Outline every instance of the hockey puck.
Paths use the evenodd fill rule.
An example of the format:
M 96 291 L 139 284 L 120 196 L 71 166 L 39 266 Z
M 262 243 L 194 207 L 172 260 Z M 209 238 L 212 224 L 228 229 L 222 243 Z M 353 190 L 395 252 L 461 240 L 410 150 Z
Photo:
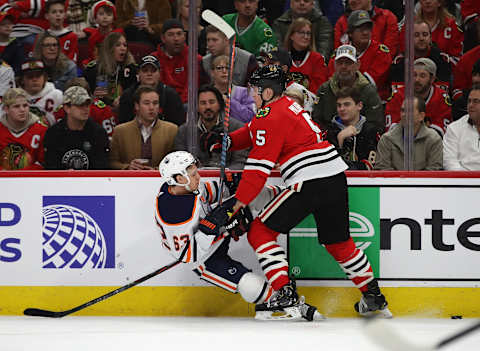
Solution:
M 450 319 L 462 319 L 462 316 L 460 315 L 455 315 L 450 317 L 452 318 Z

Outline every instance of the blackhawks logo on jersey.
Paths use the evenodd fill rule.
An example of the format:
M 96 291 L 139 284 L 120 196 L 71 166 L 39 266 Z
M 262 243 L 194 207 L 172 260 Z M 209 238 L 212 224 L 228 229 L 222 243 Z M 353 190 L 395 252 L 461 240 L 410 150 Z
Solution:
M 258 118 L 263 118 L 267 116 L 270 112 L 270 107 L 267 107 L 263 108 L 257 111 L 257 113 L 255 117 Z
M 9 170 L 17 170 L 25 168 L 32 164 L 32 157 L 28 150 L 22 145 L 17 143 L 12 143 L 7 145 L 4 149 L 0 151 L 0 165 L 2 169 Z

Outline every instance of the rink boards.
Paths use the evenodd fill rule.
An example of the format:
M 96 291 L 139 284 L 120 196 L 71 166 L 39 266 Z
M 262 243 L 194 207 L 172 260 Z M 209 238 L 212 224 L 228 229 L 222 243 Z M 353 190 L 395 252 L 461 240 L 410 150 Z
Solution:
M 129 173 L 125 172 L 63 173 L 31 172 L 2 175 L 0 188 L 0 314 L 21 314 L 27 306 L 61 311 L 76 306 L 137 279 L 174 260 L 163 247 L 154 220 L 154 199 L 159 187 L 157 172 Z M 467 317 L 480 317 L 479 289 L 480 279 L 480 178 L 478 173 L 428 172 L 428 173 L 349 173 L 350 226 L 356 245 L 366 251 L 394 314 L 445 317 L 456 315 Z M 245 316 L 253 314 L 253 305 L 245 304 L 240 297 L 201 282 L 186 264 L 174 268 L 136 287 L 80 312 L 85 315 L 146 315 Z M 307 218 L 288 236 L 282 235 L 282 243 L 288 250 L 291 273 L 297 277 L 300 291 L 327 316 L 354 316 L 352 305 L 360 295 L 316 240 L 316 227 L 311 218 Z M 257 260 L 244 237 L 230 247 L 232 256 L 254 270 L 259 271 Z M 269 178 L 270 184 L 280 184 L 280 177 Z M 211 170 L 202 174 L 207 178 L 216 175 Z

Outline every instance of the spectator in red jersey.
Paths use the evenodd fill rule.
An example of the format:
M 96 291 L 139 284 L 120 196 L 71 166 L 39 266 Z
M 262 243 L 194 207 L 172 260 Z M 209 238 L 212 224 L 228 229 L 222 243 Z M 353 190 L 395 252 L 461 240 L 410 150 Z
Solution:
M 438 47 L 442 51 L 449 55 L 455 64 L 463 53 L 463 43 L 464 37 L 463 33 L 455 21 L 455 19 L 448 11 L 445 5 L 445 0 L 420 0 L 420 7 L 417 16 L 427 22 L 431 29 L 432 40 Z M 403 53 L 405 50 L 405 29 L 404 22 L 402 22 L 400 35 L 401 37 L 400 49 Z
M 398 25 L 398 21 L 395 15 L 391 11 L 372 5 L 372 0 L 348 0 L 350 11 L 362 10 L 367 11 L 368 12 L 373 24 L 372 31 L 372 39 L 386 46 L 391 50 L 392 57 L 397 53 L 399 41 Z M 341 45 L 349 43 L 348 28 L 348 22 L 347 20 L 350 13 L 349 11 L 340 17 L 335 26 L 334 33 L 334 42 L 335 48 Z
M 120 97 L 124 90 L 136 83 L 136 76 L 137 70 L 134 58 L 128 49 L 126 39 L 123 34 L 116 32 L 112 32 L 105 38 L 98 60 L 89 62 L 84 72 L 84 75 L 94 96 L 102 100 L 115 109 L 118 105 Z
M 314 0 L 291 0 L 290 3 L 291 8 L 273 22 L 272 28 L 278 40 L 280 45 L 288 40 L 287 32 L 291 24 L 296 18 L 301 17 L 308 19 L 311 23 L 311 27 L 310 31 L 314 33 L 315 45 L 315 51 L 317 51 L 324 56 L 325 61 L 328 62 L 333 48 L 333 29 L 329 21 L 319 10 L 314 7 Z
M 176 19 L 168 19 L 163 25 L 161 39 L 164 45 L 159 45 L 156 51 L 151 54 L 159 59 L 161 70 L 161 81 L 175 89 L 181 97 L 183 103 L 187 103 L 188 87 L 188 47 L 186 44 L 186 38 L 184 28 L 181 22 Z M 196 60 L 200 68 L 202 57 L 197 55 Z
M 420 58 L 414 61 L 414 94 L 422 98 L 426 102 L 425 121 L 426 125 L 436 130 L 442 136 L 452 119 L 451 114 L 451 103 L 448 93 L 434 84 L 436 77 L 436 66 L 434 62 L 427 58 Z M 401 106 L 405 97 L 405 90 L 403 86 L 394 88 L 391 98 L 387 103 L 385 111 L 386 121 L 386 129 L 390 128 L 400 120 Z
M 372 38 L 373 21 L 371 20 L 368 12 L 364 10 L 355 10 L 348 16 L 348 36 L 352 46 L 356 47 L 357 56 L 360 63 L 360 71 L 372 84 L 376 86 L 380 97 L 385 101 L 390 95 L 390 86 L 389 79 L 390 69 L 392 62 L 392 57 L 389 48 L 385 45 L 378 42 Z M 333 59 L 329 64 L 329 76 L 333 75 L 335 69 Z
M 103 128 L 107 134 L 110 140 L 113 133 L 113 129 L 117 124 L 117 118 L 113 114 L 112 109 L 101 100 L 97 98 L 93 98 L 92 103 L 90 106 L 89 116 Z M 79 86 L 83 88 L 91 95 L 89 90 L 89 86 L 85 78 L 81 77 L 77 77 L 72 79 L 66 83 L 65 90 L 67 90 L 71 87 L 75 86 Z M 65 118 L 65 111 L 62 103 L 57 109 L 54 113 L 55 119 L 58 121 Z
M 49 80 L 53 82 L 56 88 L 62 91 L 65 90 L 64 86 L 67 81 L 77 76 L 77 65 L 65 55 L 60 48 L 60 43 L 59 38 L 46 32 L 38 36 L 33 53 L 33 57 L 39 60 L 43 61 Z
M 454 122 L 459 119 L 468 113 L 467 107 L 468 97 L 470 90 L 471 86 L 476 84 L 480 84 L 480 57 L 474 65 L 472 69 L 471 78 L 472 83 L 470 87 L 462 90 L 457 93 L 457 98 L 453 100 L 452 105 L 452 118 Z
M 3 95 L 3 110 L 0 119 L 0 170 L 22 170 L 43 169 L 42 164 L 44 160 L 43 140 L 47 127 L 39 121 L 38 117 L 29 111 L 28 97 L 26 92 L 20 88 L 11 88 Z
M 20 74 L 21 68 L 20 68 L 25 59 L 25 55 L 23 45 L 20 41 L 15 38 L 11 37 L 13 26 L 16 21 L 15 17 L 12 13 L 6 12 L 0 12 L 0 58 L 2 59 L 12 67 L 16 74 Z
M 432 43 L 430 27 L 424 20 L 417 18 L 414 23 L 414 55 L 415 59 L 424 57 L 432 60 L 437 65 L 437 80 L 435 84 L 439 85 L 449 92 L 452 76 L 452 64 L 449 56 L 440 50 L 435 43 Z M 390 77 L 392 84 L 404 83 L 405 65 L 405 54 L 402 52 L 395 57 L 391 68 Z
M 292 72 L 300 72 L 307 76 L 309 81 L 308 89 L 315 94 L 322 83 L 328 80 L 328 73 L 324 57 L 316 51 L 315 36 L 312 24 L 307 18 L 299 17 L 294 20 L 290 26 L 285 37 L 284 47 L 289 51 L 292 59 L 290 70 Z
M 102 0 L 95 3 L 92 8 L 93 17 L 98 27 L 96 28 L 87 28 L 83 30 L 89 35 L 88 42 L 88 53 L 90 60 L 98 59 L 95 54 L 95 49 L 98 43 L 102 43 L 107 35 L 112 32 L 116 32 L 123 33 L 123 29 L 114 27 L 114 22 L 116 18 L 116 8 L 114 4 L 107 0 Z
M 480 41 L 477 46 L 469 51 L 463 55 L 454 69 L 453 87 L 454 91 L 453 98 L 456 99 L 461 95 L 461 90 L 468 89 L 472 86 L 471 75 L 472 70 L 473 66 L 478 59 L 480 59 Z M 478 21 L 476 25 L 477 32 L 480 39 L 480 21 Z
M 66 18 L 65 4 L 64 0 L 48 0 L 45 6 L 45 17 L 48 21 L 50 26 L 46 32 L 53 36 L 57 37 L 59 40 L 60 47 L 62 51 L 68 58 L 76 63 L 78 56 L 78 38 L 76 34 L 69 29 L 64 27 L 65 18 Z
M 118 17 L 116 21 L 116 27 L 124 29 L 128 41 L 140 41 L 152 43 L 154 45 L 158 43 L 158 39 L 161 34 L 161 30 L 163 25 L 166 20 L 172 17 L 171 5 L 169 0 L 116 0 L 115 3 L 117 9 Z

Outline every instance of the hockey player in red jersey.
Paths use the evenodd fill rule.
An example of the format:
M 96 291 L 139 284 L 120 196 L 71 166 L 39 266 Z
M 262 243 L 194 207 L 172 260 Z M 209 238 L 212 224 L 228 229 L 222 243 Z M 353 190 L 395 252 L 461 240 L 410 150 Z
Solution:
M 38 117 L 29 111 L 28 95 L 22 88 L 13 88 L 8 90 L 3 97 L 3 107 L 4 111 L 0 117 L 0 170 L 28 170 L 43 169 L 44 154 L 43 141 L 47 128 L 44 124 L 40 123 Z
M 247 237 L 258 258 L 267 279 L 275 291 L 272 298 L 257 308 L 273 311 L 298 304 L 299 300 L 294 281 L 290 280 L 288 273 L 288 263 L 284 249 L 277 242 L 278 233 L 287 233 L 309 214 L 313 214 L 317 225 L 318 240 L 334 258 L 363 295 L 354 308 L 362 315 L 377 311 L 387 316 L 391 316 L 385 297 L 381 293 L 369 262 L 362 250 L 358 249 L 350 236 L 347 183 L 345 173 L 347 167 L 333 145 L 322 139 L 321 131 L 308 114 L 295 102 L 282 94 L 285 88 L 285 75 L 280 66 L 268 65 L 256 71 L 250 80 L 258 108 L 258 113 L 250 123 L 227 136 L 232 151 L 252 147 L 244 168 L 242 179 L 235 194 L 237 201 L 231 210 L 233 214 L 227 224 L 227 228 L 235 228 L 235 223 L 239 222 L 237 213 L 254 199 L 260 191 L 274 167 L 278 164 L 286 188 L 267 204 L 251 224 Z M 205 145 L 211 150 L 218 149 L 221 141 L 220 135 L 211 134 L 204 137 Z

